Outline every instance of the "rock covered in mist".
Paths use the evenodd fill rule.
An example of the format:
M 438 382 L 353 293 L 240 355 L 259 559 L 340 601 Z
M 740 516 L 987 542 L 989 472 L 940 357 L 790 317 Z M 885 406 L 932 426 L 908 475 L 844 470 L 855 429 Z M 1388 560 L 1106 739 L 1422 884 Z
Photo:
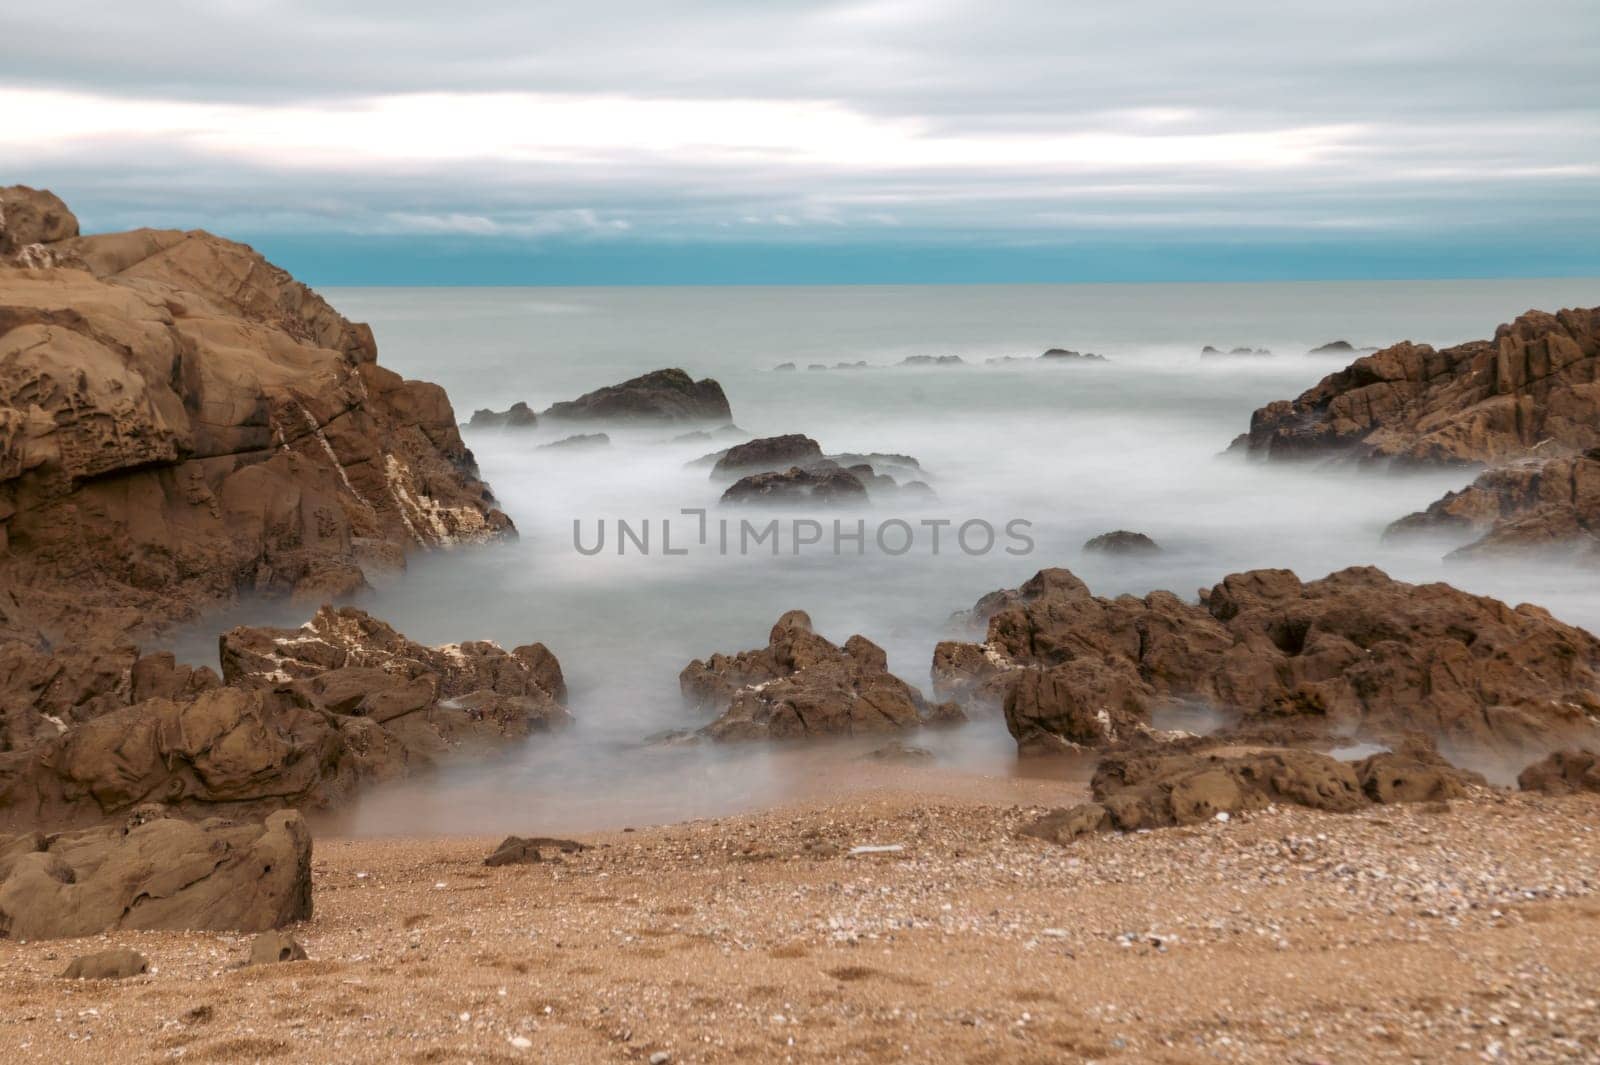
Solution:
M 1104 356 L 1093 353 L 1082 353 L 1071 349 L 1051 348 L 1039 356 L 1040 360 L 1050 362 L 1103 362 L 1108 361 Z
M 703 421 L 730 422 L 733 415 L 720 383 L 708 378 L 696 382 L 682 369 L 672 368 L 653 371 L 617 385 L 607 386 L 585 394 L 577 399 L 554 404 L 540 416 L 548 419 L 568 421 L 606 421 L 626 423 Z
M 539 450 L 559 449 L 564 450 L 590 450 L 608 448 L 611 444 L 611 439 L 607 433 L 596 433 L 594 434 L 576 434 L 548 443 L 539 445 Z
M 823 459 L 822 448 L 817 441 L 803 434 L 787 434 L 773 437 L 759 438 L 733 446 L 719 453 L 711 472 L 714 478 L 737 478 L 749 473 L 784 470 L 792 466 L 805 466 Z
M 904 358 L 898 365 L 904 367 L 946 367 L 966 365 L 965 361 L 959 356 L 951 355 L 936 356 L 923 355 L 915 355 Z
M 1246 346 L 1238 346 L 1225 351 L 1219 349 L 1211 345 L 1206 345 L 1201 352 L 1202 357 L 1262 357 L 1269 356 L 1273 353 L 1267 348 L 1253 348 Z
M 1146 534 L 1127 530 L 1117 530 L 1094 536 L 1082 546 L 1085 552 L 1130 556 L 1156 554 L 1161 552 L 1159 545 Z
M 378 367 L 373 336 L 248 247 L 199 231 L 152 230 L 82 237 L 69 211 L 51 195 L 13 186 L 0 192 L 0 454 L 0 591 L 8 604 L 0 618 L 0 636 L 117 643 L 136 630 L 186 617 L 246 592 L 330 597 L 361 587 L 366 566 L 393 567 L 412 549 L 497 539 L 514 533 L 478 476 L 443 390 Z
M 1477 537 L 1448 557 L 1461 559 L 1534 552 L 1560 552 L 1591 564 L 1600 564 L 1600 448 L 1592 448 L 1580 455 L 1518 463 L 1485 472 L 1465 489 L 1447 494 L 1424 510 L 1396 521 L 1385 531 L 1386 538 L 1423 534 L 1465 534 Z
M 1432 466 L 1503 463 L 1530 456 L 1557 457 L 1600 446 L 1600 307 L 1547 313 L 1533 310 L 1498 328 L 1492 340 L 1475 341 L 1442 350 L 1405 342 L 1358 359 L 1292 401 L 1278 401 L 1255 411 L 1243 447 L 1249 454 L 1270 459 L 1337 457 Z
M 783 505 L 813 504 L 836 505 L 869 502 L 867 487 L 857 475 L 830 462 L 823 461 L 808 467 L 793 466 L 786 470 L 755 473 L 741 478 L 723 492 L 719 501 L 724 504 L 750 504 Z
M 537 425 L 537 416 L 525 401 L 518 401 L 501 413 L 486 408 L 475 411 L 468 424 L 469 429 L 511 429 L 532 428 Z
M 311 917 L 311 836 L 300 815 L 289 810 L 272 814 L 263 822 L 237 823 L 216 817 L 196 824 L 158 811 L 138 813 L 126 823 L 49 836 L 0 837 L 0 935 L 21 939 L 78 937 L 118 930 L 232 930 L 252 933 Z
M 945 641 L 934 650 L 935 690 L 948 696 L 1002 701 L 1008 727 L 1024 752 L 1039 753 L 1126 741 L 1148 733 L 1153 710 L 1203 703 L 1241 722 L 1314 725 L 1331 735 L 1382 736 L 1415 729 L 1462 747 L 1504 752 L 1592 741 L 1600 724 L 1600 640 L 1529 605 L 1515 608 L 1441 584 L 1411 585 L 1361 566 L 1306 583 L 1283 569 L 1232 574 L 1191 604 L 1168 592 L 1100 599 L 1067 570 L 1043 570 L 1015 592 L 992 598 L 985 642 Z
M 785 739 L 892 732 L 934 723 L 949 724 L 963 719 L 954 706 L 929 704 L 916 689 L 888 672 L 885 652 L 863 636 L 854 635 L 841 648 L 814 632 L 809 616 L 801 611 L 789 611 L 772 627 L 767 647 L 732 655 L 717 654 L 691 663 L 680 673 L 680 688 L 686 701 L 696 710 L 721 714 L 700 732 L 714 740 Z
M 1307 354 L 1314 355 L 1346 355 L 1375 352 L 1379 349 L 1372 347 L 1357 347 L 1345 340 L 1340 339 L 1323 344 L 1311 349 Z

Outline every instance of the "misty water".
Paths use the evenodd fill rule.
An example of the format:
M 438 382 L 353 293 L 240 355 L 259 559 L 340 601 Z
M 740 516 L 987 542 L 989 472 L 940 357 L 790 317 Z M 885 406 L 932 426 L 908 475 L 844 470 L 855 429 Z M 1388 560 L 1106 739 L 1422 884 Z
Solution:
M 576 727 L 485 763 L 457 767 L 363 800 L 337 826 L 344 832 L 563 832 L 714 815 L 871 783 L 876 764 L 859 758 L 868 745 L 664 747 L 643 743 L 651 734 L 703 724 L 681 705 L 676 674 L 691 658 L 761 646 L 779 613 L 799 607 L 836 643 L 859 631 L 887 649 L 892 670 L 926 689 L 933 644 L 952 635 L 950 614 L 1047 566 L 1068 566 L 1102 596 L 1167 588 L 1187 597 L 1240 569 L 1287 566 L 1307 580 L 1348 565 L 1374 564 L 1407 581 L 1442 581 L 1513 602 L 1538 602 L 1566 621 L 1600 630 L 1600 577 L 1555 566 L 1444 562 L 1450 543 L 1381 543 L 1384 526 L 1472 479 L 1468 472 L 1404 476 L 1249 463 L 1221 454 L 1260 404 L 1295 395 L 1351 358 L 1307 353 L 1330 339 L 1377 347 L 1406 338 L 1442 346 L 1482 336 L 1526 309 L 1595 304 L 1600 281 L 798 288 L 338 289 L 324 293 L 347 316 L 373 324 L 383 365 L 445 386 L 463 423 L 475 408 L 547 404 L 669 365 L 722 382 L 738 425 L 755 436 L 805 432 L 830 452 L 902 452 L 920 459 L 938 502 L 796 513 L 823 522 L 822 544 L 738 553 L 737 521 L 748 512 L 716 507 L 721 487 L 688 462 L 727 443 L 670 442 L 688 427 L 613 433 L 609 450 L 542 450 L 537 446 L 588 427 L 466 433 L 485 477 L 521 532 L 517 543 L 416 557 L 408 573 L 358 603 L 426 644 L 473 639 L 546 643 L 564 665 Z M 1014 748 L 1000 718 L 913 738 L 957 772 L 1014 773 Z M 211 662 L 218 626 L 239 621 L 301 623 L 305 609 L 249 603 L 181 639 L 184 657 Z M 1165 552 L 1134 561 L 1084 555 L 1085 539 L 1119 527 L 1149 533 Z M 1103 354 L 1105 363 L 986 365 L 987 358 L 1035 356 L 1051 346 Z M 735 522 L 730 554 L 702 545 L 687 507 Z M 978 518 L 1000 531 L 993 550 L 972 556 L 954 542 L 954 527 Z M 887 519 L 905 520 L 916 534 L 908 552 L 890 557 L 873 544 L 873 530 Z M 617 552 L 616 519 L 651 525 L 651 553 Z M 867 522 L 866 551 L 832 549 L 834 519 Z M 1003 528 L 1015 518 L 1030 522 L 1031 553 L 1012 555 Z M 1204 345 L 1268 347 L 1272 357 L 1200 358 Z M 592 546 L 598 521 L 608 524 L 606 549 L 590 558 L 574 549 L 574 520 Z M 961 355 L 964 367 L 895 367 L 911 355 Z M 936 554 L 924 519 L 949 519 Z M 869 369 L 809 371 L 807 365 L 862 361 Z M 662 520 L 685 555 L 662 554 Z

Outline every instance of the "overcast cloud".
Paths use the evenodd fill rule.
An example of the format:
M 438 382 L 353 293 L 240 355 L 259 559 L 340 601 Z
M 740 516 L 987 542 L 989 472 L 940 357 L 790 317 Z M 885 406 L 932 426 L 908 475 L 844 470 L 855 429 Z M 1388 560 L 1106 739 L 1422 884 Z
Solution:
M 97 230 L 143 224 L 202 226 L 251 237 L 519 241 L 536 250 L 600 243 L 622 247 L 752 244 L 1068 246 L 1133 241 L 1369 248 L 1414 244 L 1478 248 L 1487 258 L 1509 242 L 1547 240 L 1568 249 L 1563 271 L 1600 263 L 1600 8 L 1594 0 L 1303 4 L 921 0 L 819 4 L 717 0 L 513 4 L 309 3 L 274 0 L 159 0 L 117 5 L 79 1 L 8 10 L 0 46 L 0 178 L 53 187 Z

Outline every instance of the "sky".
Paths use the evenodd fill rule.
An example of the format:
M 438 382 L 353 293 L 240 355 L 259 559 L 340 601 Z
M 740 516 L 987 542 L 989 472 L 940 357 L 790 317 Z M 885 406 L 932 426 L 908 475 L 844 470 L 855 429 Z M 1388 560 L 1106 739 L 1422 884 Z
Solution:
M 313 3 L 293 0 L 58 0 L 8 9 L 0 39 L 0 180 L 51 188 L 69 201 L 88 232 L 149 226 L 206 228 L 253 244 L 313 284 L 893 283 L 1545 276 L 1600 276 L 1600 3 L 1595 0 L 1344 0 L 1338 3 L 1141 0 L 878 0 L 846 3 L 745 0 Z

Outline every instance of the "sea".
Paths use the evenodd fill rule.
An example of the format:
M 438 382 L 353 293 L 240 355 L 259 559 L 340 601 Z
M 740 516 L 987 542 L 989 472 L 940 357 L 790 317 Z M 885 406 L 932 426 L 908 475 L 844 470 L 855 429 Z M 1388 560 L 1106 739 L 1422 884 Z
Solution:
M 1525 310 L 1600 304 L 1600 278 L 1492 281 L 843 287 L 337 288 L 323 293 L 347 317 L 372 323 L 383 366 L 447 388 L 459 419 L 522 401 L 535 409 L 660 368 L 675 367 L 722 384 L 736 425 L 753 436 L 805 433 L 829 451 L 913 455 L 934 497 L 875 499 L 869 506 L 760 511 L 718 506 L 722 486 L 698 460 L 733 440 L 676 439 L 692 426 L 608 431 L 608 448 L 542 448 L 585 427 L 543 425 L 530 431 L 463 431 L 485 478 L 521 533 L 515 543 L 433 552 L 357 601 L 414 639 L 432 644 L 481 639 L 548 645 L 563 663 L 575 726 L 507 753 L 374 793 L 342 815 L 335 829 L 349 835 L 582 831 L 723 815 L 870 784 L 873 740 L 807 746 L 662 744 L 659 735 L 704 724 L 682 704 L 677 674 L 690 660 L 762 646 L 780 613 L 801 608 L 836 643 L 858 632 L 886 648 L 892 670 L 927 691 L 933 645 L 968 633 L 951 617 L 991 590 L 1016 586 L 1043 567 L 1068 567 L 1102 596 L 1167 589 L 1189 599 L 1237 570 L 1284 566 L 1308 580 L 1351 565 L 1374 565 L 1407 582 L 1444 581 L 1473 592 L 1546 607 L 1559 618 L 1600 632 L 1600 572 L 1531 562 L 1446 561 L 1454 542 L 1383 540 L 1386 525 L 1472 480 L 1470 471 L 1401 474 L 1245 461 L 1225 452 L 1261 404 L 1294 397 L 1353 358 L 1310 351 L 1335 339 L 1370 348 L 1407 340 L 1444 346 L 1486 336 Z M 1001 718 L 910 738 L 954 774 L 1025 773 Z M 230 623 L 302 623 L 306 607 L 247 602 L 175 639 L 183 658 L 214 663 L 216 631 Z M 1163 550 L 1133 559 L 1085 552 L 1088 538 L 1119 528 L 1148 534 Z M 1037 360 L 1049 347 L 1102 355 L 1101 360 Z M 1271 354 L 1201 357 L 1205 347 L 1265 349 Z M 961 363 L 902 365 L 915 356 L 959 356 Z

